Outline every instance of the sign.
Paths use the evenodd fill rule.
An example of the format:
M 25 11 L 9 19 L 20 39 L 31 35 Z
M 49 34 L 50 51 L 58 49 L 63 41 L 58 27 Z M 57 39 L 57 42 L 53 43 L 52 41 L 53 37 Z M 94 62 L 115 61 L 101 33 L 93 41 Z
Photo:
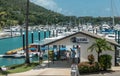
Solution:
M 74 43 L 88 43 L 89 42 L 88 38 L 84 37 L 75 37 L 71 38 L 71 41 Z

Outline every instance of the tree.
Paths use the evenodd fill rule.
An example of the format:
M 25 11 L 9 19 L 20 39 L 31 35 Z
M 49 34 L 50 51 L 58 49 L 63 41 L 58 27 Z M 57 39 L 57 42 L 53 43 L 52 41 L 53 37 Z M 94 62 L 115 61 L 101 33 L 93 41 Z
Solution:
M 111 55 L 103 54 L 105 55 L 101 55 L 99 58 L 100 63 L 101 67 L 101 70 L 107 71 L 106 70 L 111 68 L 112 62 L 111 64 L 112 56 Z
M 1 12 L 0 13 L 0 30 L 5 24 L 7 13 L 3 11 Z
M 97 41 L 91 45 L 88 49 L 88 50 L 92 51 L 96 51 L 98 54 L 98 63 L 99 61 L 100 53 L 102 53 L 102 51 L 109 51 L 107 50 L 112 51 L 113 50 L 110 45 L 105 39 L 99 38 L 95 40 Z
M 26 43 L 25 41 L 26 45 L 26 59 L 25 63 L 28 64 L 30 64 L 29 54 L 29 50 L 27 49 L 29 49 L 28 44 L 28 30 L 29 20 L 28 22 L 29 16 L 29 0 L 27 0 L 27 4 L 26 13 L 26 24 L 25 22 L 26 26 Z

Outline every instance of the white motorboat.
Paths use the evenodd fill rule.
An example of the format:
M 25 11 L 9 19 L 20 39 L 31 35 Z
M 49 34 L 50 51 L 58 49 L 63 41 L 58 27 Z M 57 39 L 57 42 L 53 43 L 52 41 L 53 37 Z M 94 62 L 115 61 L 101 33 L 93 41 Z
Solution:
M 115 34 L 108 34 L 104 36 L 106 37 L 104 38 L 115 40 Z

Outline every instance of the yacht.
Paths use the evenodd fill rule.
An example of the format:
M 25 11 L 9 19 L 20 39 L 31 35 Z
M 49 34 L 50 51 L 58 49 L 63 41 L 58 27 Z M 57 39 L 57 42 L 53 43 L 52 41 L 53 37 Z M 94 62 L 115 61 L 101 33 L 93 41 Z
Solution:
M 104 38 L 115 40 L 115 34 L 108 34 L 104 36 L 106 37 Z

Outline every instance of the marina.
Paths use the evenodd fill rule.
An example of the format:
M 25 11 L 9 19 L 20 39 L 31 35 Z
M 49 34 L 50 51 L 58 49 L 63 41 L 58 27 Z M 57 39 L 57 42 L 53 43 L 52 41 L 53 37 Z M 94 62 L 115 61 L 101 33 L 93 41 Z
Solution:
M 11 55 L 0 55 L 0 58 L 25 58 L 25 55 L 13 54 Z
M 114 0 L 96 0 L 98 1 L 92 0 L 88 1 L 84 0 L 74 0 L 76 1 L 70 0 L 68 1 L 66 0 L 13 0 L 1 0 L 0 3 L 0 75 L 11 76 L 29 76 L 34 75 L 38 76 L 45 75 L 57 76 L 61 75 L 66 76 L 81 76 L 81 75 L 85 76 L 89 75 L 92 76 L 93 74 L 98 75 L 108 75 L 116 73 L 117 70 L 120 70 L 120 20 L 119 16 L 120 11 L 118 10 L 120 1 Z M 116 74 L 115 76 L 120 76 Z
M 51 34 L 49 34 L 49 31 L 45 33 L 43 32 L 45 31 L 41 31 L 39 36 L 39 31 L 33 32 L 29 32 L 29 52 L 30 51 L 29 55 L 31 59 L 35 57 L 34 56 L 39 54 L 38 49 L 39 49 L 38 46 L 36 47 L 30 47 L 30 46 L 35 45 L 45 45 L 43 44 L 54 42 L 56 40 L 58 40 L 71 35 L 72 34 L 82 31 L 86 31 L 92 33 L 93 35 L 95 34 L 101 36 L 98 34 L 102 34 L 101 38 L 102 37 L 108 38 L 103 35 L 107 35 L 105 36 L 109 35 L 109 33 L 105 33 L 105 31 L 101 33 L 100 33 L 98 29 L 97 34 L 91 27 L 91 31 L 90 29 L 89 31 L 90 27 L 87 31 L 86 28 L 89 27 L 88 25 L 85 29 L 85 27 L 78 29 L 78 27 L 72 28 L 68 31 L 69 30 L 65 27 L 59 27 L 55 29 L 55 28 L 51 30 Z M 22 39 L 23 41 L 23 36 L 18 36 L 20 37 L 15 37 L 2 39 L 1 38 L 0 43 L 3 43 L 2 40 L 3 42 L 4 40 L 4 44 L 0 44 L 2 46 L 4 47 L 1 47 L 0 50 L 2 50 L 4 49 L 4 51 L 1 51 L 0 54 L 0 58 L 1 60 L 5 58 L 8 59 L 6 58 L 10 59 L 11 57 L 11 61 L 14 60 L 13 58 L 17 59 L 15 60 L 23 59 L 23 63 L 24 62 L 25 56 L 25 51 L 22 49 L 24 49 Z M 81 39 L 82 40 L 87 40 L 83 37 L 76 37 L 77 41 L 81 43 Z M 73 45 L 63 45 L 66 46 L 66 50 L 70 50 L 70 47 L 73 47 Z M 41 48 L 40 50 L 49 50 L 47 49 Z M 47 51 L 45 51 L 45 55 L 47 55 Z M 85 43 L 89 42 L 89 40 L 85 42 Z M 112 39 L 112 40 L 116 40 L 114 39 L 116 38 Z M 62 45 L 64 44 L 60 44 L 58 45 Z M 4 64 L 4 61 L 0 61 L 3 62 Z M 82 42 L 83 44 L 84 42 L 84 41 Z M 4 46 L 5 44 L 7 46 Z M 51 46 L 50 46 L 51 48 L 53 47 Z M 58 49 L 57 47 L 56 51 Z M 33 51 L 36 50 L 36 52 Z M 33 35 L 33 39 L 32 37 Z M 40 39 L 40 41 L 38 40 Z M 6 44 L 5 42 L 6 40 Z M 111 32 L 110 33 L 111 35 Z M 39 37 L 40 35 L 40 38 Z M 13 42 L 10 42 L 11 41 Z M 12 47 L 9 47 L 10 46 Z M 38 57 L 37 58 L 38 60 Z M 10 61 L 9 62 L 10 64 Z
M 23 48 L 22 45 L 23 47 L 22 36 L 18 36 L 20 37 L 14 37 L 10 38 L 12 37 L 8 38 L 0 39 L 0 47 L 1 45 L 0 50 L 0 66 L 6 65 L 4 66 L 6 66 L 14 64 L 20 64 L 25 62 L 25 55 L 6 55 L 5 53 L 9 52 L 7 53 L 13 52 L 14 53 L 18 51 L 22 51 Z M 38 32 L 34 32 L 34 42 L 38 42 Z M 44 38 L 44 31 L 41 31 L 40 35 L 41 33 L 40 37 L 42 37 L 39 39 L 43 40 Z M 29 32 L 29 38 L 30 36 L 29 40 L 29 44 L 31 44 L 32 43 L 31 38 L 31 32 Z M 46 37 L 48 37 L 49 33 L 46 33 Z M 37 59 L 39 58 L 34 58 Z M 32 61 L 32 58 L 31 59 Z
M 0 50 L 2 50 L 4 49 L 4 51 L 1 51 L 0 54 L 0 62 L 2 62 L 2 64 L 0 64 L 1 67 L 3 64 L 4 62 L 5 64 L 3 65 L 7 66 L 12 64 L 12 63 L 15 64 L 15 62 L 13 63 L 13 60 L 22 60 L 24 61 L 20 62 L 20 64 L 24 62 L 25 60 L 25 55 L 22 54 L 24 53 L 25 54 L 24 50 L 22 53 L 23 48 L 22 45 L 23 47 L 22 36 L 18 36 L 20 37 L 5 38 L 0 40 L 0 43 L 3 43 L 4 41 L 4 44 L 0 44 L 2 46 L 4 47 L 1 47 Z M 48 38 L 49 36 L 49 32 L 46 33 L 46 37 L 44 40 L 44 31 L 41 31 L 40 36 L 41 41 L 39 41 L 38 33 L 40 32 L 35 32 L 33 33 L 34 35 L 34 40 L 33 40 L 35 44 L 39 43 L 43 44 L 47 42 L 51 42 L 58 39 L 62 38 L 69 35 L 73 33 L 76 33 L 74 32 L 64 32 L 64 30 L 60 32 L 60 36 L 58 32 L 58 35 L 57 36 L 56 31 L 57 30 L 52 30 L 51 32 L 51 36 L 54 36 L 50 38 Z M 39 54 L 36 52 L 31 52 L 30 55 L 30 59 L 34 58 L 37 59 L 39 58 L 37 57 L 31 56 L 34 55 Z M 29 45 L 32 44 L 32 40 L 31 35 L 32 34 L 30 31 L 29 33 L 29 38 L 30 36 L 29 41 Z M 4 58 L 6 61 L 9 59 L 12 61 L 8 61 L 10 63 L 5 63 Z M 31 50 L 35 48 L 33 48 L 28 49 Z M 19 43 L 19 45 L 15 45 L 18 43 Z M 5 44 L 7 46 L 4 46 Z M 42 47 L 41 50 L 43 50 Z M 17 62 L 16 62 L 17 64 L 19 63 Z M 6 44 L 5 42 L 6 40 Z M 10 46 L 12 47 L 9 47 Z

